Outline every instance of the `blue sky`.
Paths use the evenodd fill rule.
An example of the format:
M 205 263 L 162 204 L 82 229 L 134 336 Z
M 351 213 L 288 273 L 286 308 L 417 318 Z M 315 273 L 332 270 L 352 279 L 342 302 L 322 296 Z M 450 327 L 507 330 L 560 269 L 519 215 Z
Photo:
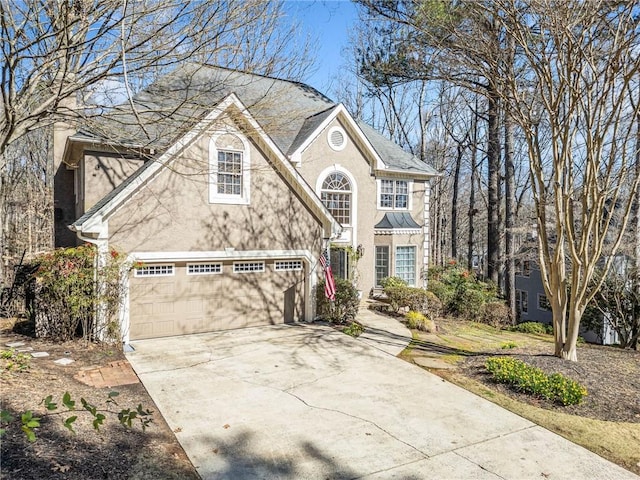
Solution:
M 343 50 L 348 44 L 349 32 L 354 28 L 357 21 L 357 7 L 349 0 L 285 0 L 285 6 L 287 13 L 300 22 L 305 34 L 309 34 L 314 41 L 317 70 L 304 81 L 324 93 L 331 96 L 331 86 L 333 78 L 339 73 L 340 68 L 345 62 Z

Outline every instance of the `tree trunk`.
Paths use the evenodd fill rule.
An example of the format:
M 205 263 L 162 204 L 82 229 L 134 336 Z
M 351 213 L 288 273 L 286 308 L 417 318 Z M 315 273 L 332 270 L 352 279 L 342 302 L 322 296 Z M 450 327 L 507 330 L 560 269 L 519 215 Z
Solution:
M 474 217 L 476 213 L 475 204 L 475 190 L 477 174 L 478 130 L 478 97 L 476 94 L 475 99 L 475 108 L 472 119 L 472 134 L 471 157 L 471 179 L 469 205 L 469 210 L 468 214 L 469 220 L 468 226 L 467 255 L 467 262 L 469 271 L 473 269 L 474 246 Z
M 454 170 L 454 179 L 452 196 L 451 217 L 451 258 L 457 261 L 458 257 L 457 246 L 457 225 L 458 221 L 457 217 L 458 209 L 458 201 L 459 185 L 461 165 L 464 149 L 462 143 L 458 142 L 457 149 L 456 163 Z
M 487 93 L 488 103 L 488 144 L 487 149 L 488 171 L 487 251 L 487 279 L 499 286 L 499 271 L 500 267 L 499 263 L 500 251 L 500 218 L 499 213 L 500 207 L 499 196 L 500 178 L 500 139 L 499 116 L 499 101 L 493 86 L 490 86 Z
M 505 159 L 505 261 L 505 293 L 512 320 L 515 322 L 516 316 L 515 268 L 515 251 L 514 238 L 515 216 L 515 178 L 514 155 L 514 132 L 512 120 L 509 115 L 505 112 L 504 124 L 505 122 L 505 141 L 504 145 Z
M 635 243 L 634 247 L 635 254 L 632 262 L 633 282 L 633 297 L 636 304 L 633 313 L 632 325 L 633 325 L 631 333 L 632 337 L 632 341 L 629 347 L 638 350 L 638 340 L 640 324 L 640 305 L 636 302 L 640 302 L 640 188 L 635 193 L 635 216 L 631 225 L 635 230 Z M 640 177 L 640 112 L 636 117 L 636 153 L 635 172 L 636 178 Z M 640 101 L 640 97 L 637 101 Z

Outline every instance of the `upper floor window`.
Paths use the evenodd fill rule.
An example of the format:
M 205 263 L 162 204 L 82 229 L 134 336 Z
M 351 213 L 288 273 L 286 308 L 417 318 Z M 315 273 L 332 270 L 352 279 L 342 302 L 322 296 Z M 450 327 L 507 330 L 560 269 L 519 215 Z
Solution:
M 210 176 L 209 199 L 211 203 L 230 203 L 249 204 L 249 154 L 248 147 L 245 142 L 235 135 L 229 134 L 222 134 L 212 137 L 210 145 Z
M 410 182 L 406 180 L 397 180 L 381 179 L 379 182 L 378 192 L 379 190 L 378 201 L 378 206 L 382 209 L 392 209 L 405 210 L 409 209 Z
M 340 172 L 331 172 L 325 179 L 322 184 L 321 191 L 321 199 L 323 203 L 338 222 L 342 225 L 351 225 L 352 189 L 351 184 L 346 175 Z
M 518 260 L 520 261 L 516 261 L 516 269 L 515 274 L 519 276 L 529 277 L 530 275 L 531 269 L 531 265 L 529 260 Z
M 217 193 L 223 195 L 231 195 L 240 196 L 242 192 L 243 169 L 242 168 L 242 152 L 226 151 L 218 151 L 217 172 Z

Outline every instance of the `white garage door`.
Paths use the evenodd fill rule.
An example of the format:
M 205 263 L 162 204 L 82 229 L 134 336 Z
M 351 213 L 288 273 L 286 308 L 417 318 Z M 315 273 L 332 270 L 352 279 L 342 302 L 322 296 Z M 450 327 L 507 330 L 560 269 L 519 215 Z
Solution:
M 289 322 L 302 320 L 304 316 L 304 294 L 305 264 L 301 259 L 287 260 L 218 262 L 148 263 L 143 267 L 132 272 L 130 280 L 129 340 L 198 333 Z

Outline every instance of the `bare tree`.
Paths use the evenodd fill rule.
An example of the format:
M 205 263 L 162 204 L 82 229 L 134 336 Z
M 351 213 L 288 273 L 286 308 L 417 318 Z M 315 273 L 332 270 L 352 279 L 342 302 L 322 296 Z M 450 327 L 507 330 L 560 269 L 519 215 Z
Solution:
M 535 201 L 538 226 L 539 260 L 544 286 L 552 307 L 555 338 L 555 355 L 576 361 L 576 344 L 582 315 L 609 270 L 626 231 L 639 181 L 635 168 L 638 159 L 634 139 L 634 120 L 638 114 L 638 105 L 632 102 L 637 94 L 640 65 L 640 31 L 637 9 L 633 2 L 581 1 L 556 2 L 504 0 L 495 2 L 502 13 L 498 18 L 515 43 L 518 54 L 518 65 L 525 75 L 508 82 L 506 98 L 512 117 L 522 130 L 527 141 L 533 197 Z M 600 280 L 595 280 L 594 273 L 599 262 L 604 270 Z
M 501 241 L 500 226 L 501 176 L 500 107 L 500 65 L 503 54 L 503 36 L 495 11 L 483 7 L 483 2 L 470 1 L 454 2 L 423 2 L 412 0 L 400 0 L 392 2 L 381 0 L 356 0 L 363 5 L 375 20 L 382 20 L 392 27 L 382 26 L 378 35 L 387 38 L 381 45 L 372 45 L 365 62 L 369 69 L 380 72 L 387 77 L 432 80 L 443 80 L 478 93 L 484 97 L 488 103 L 487 116 L 487 208 L 487 277 L 498 286 L 499 280 Z
M 6 224 L 23 215 L 15 204 L 7 205 L 8 200 L 14 197 L 24 178 L 15 168 L 36 168 L 31 157 L 22 155 L 23 164 L 14 161 L 21 147 L 11 148 L 32 132 L 44 132 L 46 128 L 60 122 L 72 127 L 78 120 L 89 121 L 92 116 L 100 115 L 116 103 L 129 103 L 134 114 L 128 121 L 136 122 L 138 104 L 134 104 L 133 97 L 157 78 L 187 61 L 218 64 L 227 67 L 294 79 L 301 79 L 310 65 L 309 41 L 296 33 L 296 26 L 289 21 L 286 27 L 279 21 L 284 17 L 282 2 L 266 0 L 95 0 L 62 0 L 52 1 L 30 0 L 0 0 L 2 47 L 2 90 L 3 104 L 0 117 L 0 211 L 4 215 L 0 249 L 5 257 L 18 249 L 6 232 L 18 226 Z M 46 201 L 40 199 L 23 206 L 32 210 Z M 40 186 L 30 185 L 31 193 L 48 194 Z M 35 149 L 42 151 L 48 148 L 45 142 Z M 49 169 L 41 177 L 51 178 L 52 173 Z M 47 136 L 39 133 L 27 141 Z M 49 208 L 43 211 L 53 215 Z

